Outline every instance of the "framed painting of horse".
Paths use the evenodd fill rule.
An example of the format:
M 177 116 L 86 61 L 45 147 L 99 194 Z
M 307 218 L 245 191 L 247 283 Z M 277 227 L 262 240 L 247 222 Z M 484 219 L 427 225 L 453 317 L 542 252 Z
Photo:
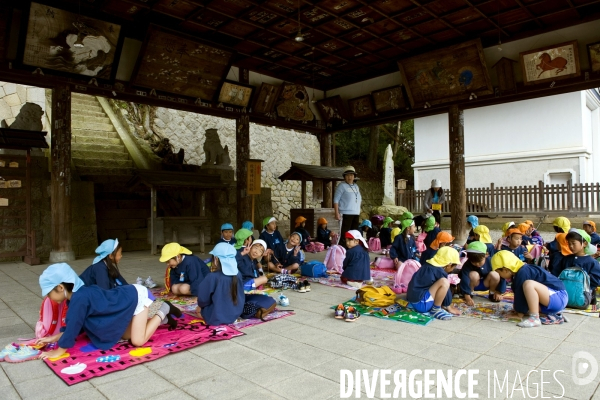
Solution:
M 567 42 L 541 48 L 520 53 L 520 62 L 523 74 L 523 84 L 528 85 L 537 84 L 575 77 L 577 77 L 581 75 L 577 40 Z

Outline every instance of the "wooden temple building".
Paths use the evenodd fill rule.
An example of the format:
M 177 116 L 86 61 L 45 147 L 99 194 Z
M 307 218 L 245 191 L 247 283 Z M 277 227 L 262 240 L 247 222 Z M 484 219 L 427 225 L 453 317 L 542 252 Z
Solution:
M 452 232 L 457 239 L 463 237 L 466 210 L 463 123 L 463 110 L 600 87 L 600 0 L 206 0 L 4 0 L 0 2 L 0 80 L 51 89 L 52 248 L 51 261 L 72 260 L 70 215 L 71 203 L 71 94 L 79 93 L 236 119 L 236 192 L 238 224 L 250 213 L 246 166 L 250 155 L 250 122 L 310 132 L 319 137 L 321 146 L 321 166 L 332 167 L 332 136 L 338 131 L 445 113 L 449 119 L 449 130 L 452 207 Z M 331 204 L 334 177 L 324 176 L 323 204 Z M 141 182 L 156 188 L 165 183 L 142 173 Z

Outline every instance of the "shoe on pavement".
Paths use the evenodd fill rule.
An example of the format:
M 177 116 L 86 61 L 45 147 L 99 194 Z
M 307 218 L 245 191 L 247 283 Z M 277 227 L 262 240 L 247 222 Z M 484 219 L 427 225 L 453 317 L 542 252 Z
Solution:
M 157 285 L 150 276 L 144 281 L 144 286 L 151 289 L 157 286 Z

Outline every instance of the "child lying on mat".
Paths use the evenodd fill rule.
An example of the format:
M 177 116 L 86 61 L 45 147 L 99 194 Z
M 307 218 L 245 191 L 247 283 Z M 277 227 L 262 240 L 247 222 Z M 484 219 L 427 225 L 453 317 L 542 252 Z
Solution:
M 273 251 L 273 255 L 269 254 L 266 255 L 269 271 L 277 273 L 292 274 L 296 272 L 304 261 L 304 254 L 299 247 L 302 240 L 301 234 L 297 232 L 292 232 L 289 237 L 288 241 L 277 245 Z
M 407 299 L 409 303 L 409 307 L 421 313 L 427 313 L 436 318 L 442 320 L 450 320 L 453 315 L 460 315 L 461 313 L 457 308 L 452 305 L 452 294 L 449 281 L 448 276 L 460 262 L 459 258 L 459 254 L 453 247 L 442 247 L 437 253 L 435 257 L 422 263 L 421 268 L 414 273 L 409 283 L 407 291 Z
M 107 290 L 112 289 L 118 286 L 127 285 L 127 281 L 123 278 L 119 271 L 118 264 L 122 257 L 122 247 L 119 243 L 118 239 L 107 239 L 95 251 L 98 256 L 93 260 L 93 264 L 90 266 L 79 276 L 86 286 L 96 285 L 103 289 Z
M 197 288 L 199 284 L 210 272 L 208 266 L 188 249 L 176 243 L 169 243 L 164 246 L 161 252 L 160 262 L 165 262 L 167 266 L 167 271 L 165 277 L 166 294 L 170 291 L 176 295 L 188 295 L 197 296 Z
M 107 291 L 95 285 L 86 286 L 69 265 L 62 263 L 50 265 L 40 276 L 39 281 L 43 295 L 58 303 L 68 300 L 69 306 L 66 318 L 67 323 L 64 331 L 56 335 L 37 340 L 36 344 L 46 344 L 58 341 L 58 349 L 41 353 L 41 358 L 55 358 L 64 354 L 66 350 L 74 346 L 77 337 L 83 330 L 96 347 L 102 350 L 107 350 L 114 346 L 121 339 L 129 339 L 134 346 L 141 346 L 145 344 L 160 325 L 169 323 L 171 328 L 175 328 L 177 323 L 169 314 L 181 317 L 181 311 L 167 302 L 163 303 L 155 316 L 148 320 L 148 306 L 153 303 L 153 298 L 146 287 L 139 285 L 125 285 Z
M 212 264 L 216 269 L 216 271 L 207 275 L 198 286 L 198 306 L 196 310 L 199 315 L 204 319 L 207 324 L 212 326 L 224 324 L 230 324 L 234 322 L 242 315 L 245 299 L 243 280 L 242 276 L 238 269 L 236 259 L 236 251 L 234 247 L 226 243 L 218 243 L 210 253 L 213 257 Z
M 368 247 L 367 243 L 360 232 L 357 230 L 351 230 L 345 233 L 346 244 L 348 248 L 342 267 L 344 271 L 343 272 L 340 279 L 342 283 L 358 288 L 362 287 L 363 283 L 364 282 L 369 284 L 372 283 L 370 271 L 370 260 L 368 252 Z
M 495 274 L 490 274 L 492 270 L 491 263 L 491 259 L 486 245 L 479 241 L 473 241 L 468 246 L 467 251 L 467 260 L 463 265 L 459 273 L 460 281 L 460 289 L 464 297 L 465 303 L 470 306 L 474 306 L 473 296 L 475 291 L 483 291 L 490 290 L 489 295 L 490 300 L 497 301 L 496 292 L 503 293 L 506 291 L 506 281 Z M 499 282 L 495 281 L 499 278 Z
M 538 266 L 527 264 L 520 260 L 512 253 L 506 250 L 501 250 L 492 257 L 492 269 L 501 277 L 512 282 L 511 286 L 514 294 L 514 301 L 513 305 L 515 312 L 523 319 L 517 325 L 524 328 L 537 327 L 541 325 L 540 312 L 546 314 L 544 322 L 550 324 L 563 320 L 561 312 L 566 307 L 568 300 L 568 295 L 564 285 L 559 279 Z

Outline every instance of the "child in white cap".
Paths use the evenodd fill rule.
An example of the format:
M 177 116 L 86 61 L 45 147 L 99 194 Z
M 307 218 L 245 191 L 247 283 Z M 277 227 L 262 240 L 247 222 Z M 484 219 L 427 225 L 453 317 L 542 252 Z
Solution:
M 212 265 L 216 267 L 216 271 L 207 275 L 198 286 L 198 306 L 196 310 L 200 314 L 207 324 L 211 326 L 225 324 L 230 324 L 236 321 L 241 315 L 243 311 L 245 300 L 243 278 L 241 274 L 238 270 L 236 259 L 236 251 L 234 247 L 226 243 L 218 243 L 210 253 L 213 257 Z
M 98 349 L 107 350 L 113 347 L 121 338 L 130 339 L 134 346 L 143 346 L 157 329 L 159 325 L 168 323 L 174 329 L 178 323 L 168 315 L 181 316 L 181 311 L 167 302 L 163 303 L 154 317 L 148 319 L 148 306 L 154 301 L 147 288 L 140 285 L 130 285 L 120 286 L 110 290 L 105 290 L 95 285 L 85 287 L 83 282 L 67 263 L 52 264 L 40 275 L 39 282 L 43 296 L 47 296 L 56 303 L 69 302 L 66 320 L 67 324 L 63 333 L 37 340 L 37 344 L 46 344 L 58 341 L 58 349 L 42 353 L 41 358 L 57 358 L 75 345 L 76 338 L 83 330 Z
M 358 288 L 362 287 L 363 283 L 371 283 L 370 266 L 370 261 L 367 243 L 361 234 L 358 230 L 350 230 L 345 233 L 346 244 L 348 249 L 342 266 L 343 272 L 340 279 L 342 283 Z

